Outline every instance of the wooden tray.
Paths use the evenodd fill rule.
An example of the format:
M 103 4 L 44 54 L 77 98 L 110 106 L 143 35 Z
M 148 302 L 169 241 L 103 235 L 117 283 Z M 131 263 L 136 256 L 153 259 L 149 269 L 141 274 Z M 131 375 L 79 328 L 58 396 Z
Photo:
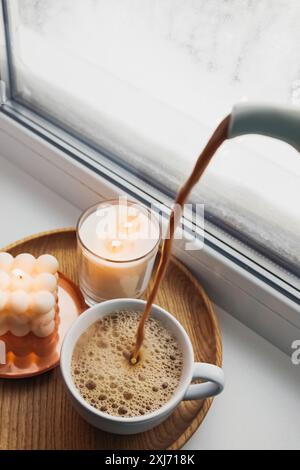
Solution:
M 105 449 L 109 450 L 134 449 L 180 449 L 192 435 L 204 419 L 212 403 L 212 399 L 192 402 L 182 402 L 170 418 L 154 430 L 134 436 L 117 436 L 102 432 L 88 425 L 73 409 L 64 390 L 59 368 L 43 375 L 18 381 L 8 380 L 0 380 L 0 449 Z M 167 275 L 158 294 L 157 303 L 172 313 L 184 326 L 191 338 L 195 353 L 195 360 L 222 365 L 222 346 L 219 326 L 212 306 L 202 287 L 183 265 L 173 258 L 170 264 Z M 3 249 L 11 252 L 14 256 L 22 252 L 29 252 L 36 256 L 46 252 L 55 255 L 60 263 L 60 270 L 77 284 L 76 235 L 74 229 L 65 229 L 44 233 L 22 240 Z

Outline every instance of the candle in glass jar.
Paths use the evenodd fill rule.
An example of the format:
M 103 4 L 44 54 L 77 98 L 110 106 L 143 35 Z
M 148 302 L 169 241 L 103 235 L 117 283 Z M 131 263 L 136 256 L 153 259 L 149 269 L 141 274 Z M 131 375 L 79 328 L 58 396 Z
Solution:
M 105 202 L 88 210 L 81 218 L 78 224 L 79 276 L 81 289 L 89 305 L 105 300 L 126 297 L 136 298 L 141 296 L 149 283 L 160 240 L 160 229 L 159 224 L 152 211 L 136 203 L 121 200 Z

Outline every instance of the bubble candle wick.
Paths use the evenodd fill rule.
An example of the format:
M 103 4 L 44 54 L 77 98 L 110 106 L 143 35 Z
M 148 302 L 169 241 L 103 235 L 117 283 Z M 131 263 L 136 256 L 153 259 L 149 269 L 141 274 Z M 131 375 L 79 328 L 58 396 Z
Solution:
M 25 274 L 25 272 L 19 269 L 14 269 L 12 272 L 12 274 L 20 279 L 24 279 L 23 278 Z

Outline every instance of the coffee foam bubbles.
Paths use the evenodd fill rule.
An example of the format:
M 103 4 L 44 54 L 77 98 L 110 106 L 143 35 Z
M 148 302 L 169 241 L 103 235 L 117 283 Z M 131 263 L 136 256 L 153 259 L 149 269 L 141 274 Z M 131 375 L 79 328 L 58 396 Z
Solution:
M 135 344 L 135 337 L 141 313 L 132 311 L 119 311 L 112 315 L 107 316 L 94 324 L 81 336 L 74 350 L 72 361 L 72 374 L 74 382 L 83 398 L 90 404 L 101 411 L 120 417 L 132 417 L 144 415 L 158 409 L 171 399 L 179 383 L 182 371 L 183 361 L 183 355 L 177 341 L 157 319 L 151 318 L 147 321 L 145 331 L 145 339 L 139 361 L 135 366 L 131 365 L 129 360 Z

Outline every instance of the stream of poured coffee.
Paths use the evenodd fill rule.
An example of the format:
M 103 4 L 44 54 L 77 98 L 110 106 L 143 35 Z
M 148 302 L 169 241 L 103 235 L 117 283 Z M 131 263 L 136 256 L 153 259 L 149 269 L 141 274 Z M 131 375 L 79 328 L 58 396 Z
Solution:
M 135 349 L 131 358 L 131 363 L 134 364 L 138 361 L 139 353 L 143 343 L 145 324 L 150 314 L 152 305 L 154 302 L 161 282 L 166 272 L 171 253 L 172 245 L 176 228 L 176 208 L 180 207 L 182 212 L 185 203 L 191 191 L 200 179 L 212 158 L 218 149 L 228 137 L 229 125 L 231 116 L 229 115 L 222 121 L 215 131 L 204 149 L 200 155 L 190 176 L 186 182 L 181 188 L 176 198 L 174 207 L 170 215 L 168 231 L 162 247 L 161 254 L 157 270 L 155 276 L 153 286 L 147 299 L 147 302 L 137 330 Z

